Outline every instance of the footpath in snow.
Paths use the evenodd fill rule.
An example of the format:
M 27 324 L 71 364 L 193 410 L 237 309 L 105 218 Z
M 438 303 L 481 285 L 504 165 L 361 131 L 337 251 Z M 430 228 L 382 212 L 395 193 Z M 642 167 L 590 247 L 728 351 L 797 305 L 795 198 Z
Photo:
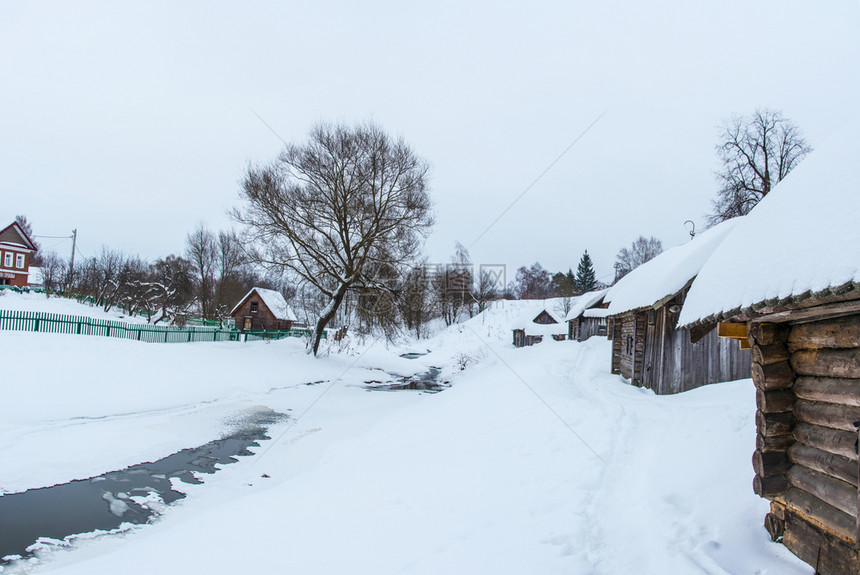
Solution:
M 290 416 L 273 427 L 254 455 L 227 466 L 198 485 L 181 485 L 188 497 L 169 506 L 159 520 L 116 535 L 79 539 L 69 548 L 45 549 L 34 562 L 4 568 L 6 573 L 106 574 L 111 573 L 428 573 L 744 573 L 801 574 L 812 570 L 770 539 L 760 523 L 768 503 L 752 494 L 750 456 L 754 449 L 754 388 L 748 380 L 714 385 L 676 396 L 658 397 L 609 374 L 609 341 L 595 338 L 587 342 L 546 342 L 530 348 L 513 349 L 506 320 L 521 311 L 497 308 L 429 339 L 390 349 L 379 341 L 316 359 L 306 355 L 302 340 L 249 343 L 150 344 L 93 337 L 0 332 L 0 345 L 15 361 L 1 385 L 6 411 L 0 426 L 0 492 L 11 493 L 104 473 L 206 443 L 226 433 L 246 414 L 265 408 Z M 386 381 L 426 371 L 437 365 L 451 387 L 438 393 L 369 391 L 367 381 Z M 428 349 L 431 353 L 409 360 L 399 354 Z

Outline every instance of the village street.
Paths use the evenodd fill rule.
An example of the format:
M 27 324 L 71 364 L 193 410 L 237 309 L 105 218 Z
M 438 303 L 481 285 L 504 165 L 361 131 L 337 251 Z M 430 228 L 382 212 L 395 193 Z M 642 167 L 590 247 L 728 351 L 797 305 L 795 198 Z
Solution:
M 101 338 L 2 332 L 2 345 L 22 361 L 11 373 L 29 384 L 3 387 L 10 410 L 0 427 L 0 458 L 5 462 L 0 489 L 7 493 L 98 475 L 211 441 L 235 428 L 247 415 L 268 409 L 290 416 L 268 428 L 270 439 L 197 485 L 173 483 L 188 496 L 164 509 L 152 525 L 126 526 L 121 534 L 70 538 L 71 546 L 46 540 L 35 548 L 38 557 L 5 566 L 5 573 L 277 572 L 280 566 L 299 573 L 808 573 L 812 570 L 770 539 L 760 525 L 768 503 L 752 493 L 749 458 L 754 449 L 754 390 L 749 380 L 713 385 L 676 396 L 656 396 L 608 373 L 611 343 L 599 337 L 585 342 L 554 342 L 514 350 L 507 326 L 514 311 L 509 302 L 415 345 L 387 346 L 383 341 L 352 342 L 317 359 L 307 355 L 300 339 L 266 343 L 147 344 Z M 369 391 L 367 381 L 386 382 L 424 371 L 438 365 L 450 387 L 440 392 Z M 400 358 L 401 353 L 431 351 L 415 359 Z

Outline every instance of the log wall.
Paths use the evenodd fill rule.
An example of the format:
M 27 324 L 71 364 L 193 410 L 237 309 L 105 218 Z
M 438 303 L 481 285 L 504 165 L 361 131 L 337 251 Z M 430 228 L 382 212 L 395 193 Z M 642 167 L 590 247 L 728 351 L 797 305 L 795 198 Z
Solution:
M 611 374 L 621 374 L 620 363 L 622 348 L 622 344 L 620 335 L 621 323 L 620 319 L 612 318 L 608 318 L 608 336 L 612 343 Z
M 858 478 L 860 474 L 856 444 L 858 436 L 854 423 L 860 421 L 860 314 L 850 316 L 795 324 L 750 323 L 749 329 L 752 340 L 752 375 L 757 397 L 757 448 L 753 456 L 754 491 L 773 502 L 764 524 L 775 540 L 780 538 L 789 549 L 824 575 L 860 572 L 858 553 Z

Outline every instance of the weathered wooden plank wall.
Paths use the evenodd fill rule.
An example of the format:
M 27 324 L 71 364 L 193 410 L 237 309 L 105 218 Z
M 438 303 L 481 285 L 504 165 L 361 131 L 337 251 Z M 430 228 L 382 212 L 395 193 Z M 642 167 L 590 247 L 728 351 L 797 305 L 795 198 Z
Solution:
M 597 318 L 581 317 L 576 320 L 578 324 L 578 328 L 575 336 L 578 341 L 585 341 L 592 337 L 597 335 L 606 336 L 607 326 L 605 318 Z
M 658 394 L 674 394 L 709 384 L 746 378 L 750 377 L 751 355 L 749 350 L 740 350 L 736 341 L 719 338 L 714 330 L 696 343 L 690 343 L 690 330 L 676 330 L 677 314 L 670 311 L 670 302 L 649 314 L 647 323 L 642 385 L 653 390 Z
M 642 380 L 646 335 L 647 312 L 628 312 L 614 318 L 613 349 L 613 373 L 619 373 L 624 377 L 631 380 L 634 385 L 642 386 Z

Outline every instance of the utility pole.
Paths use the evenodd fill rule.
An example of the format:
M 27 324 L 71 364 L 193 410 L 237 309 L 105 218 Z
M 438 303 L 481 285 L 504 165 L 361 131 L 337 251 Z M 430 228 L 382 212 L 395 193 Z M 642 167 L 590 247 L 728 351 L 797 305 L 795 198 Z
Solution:
M 74 267 L 74 260 L 76 244 L 76 237 L 77 231 L 75 228 L 71 237 L 72 241 L 72 248 L 70 260 L 70 266 L 69 273 L 66 284 L 66 291 L 68 292 L 70 288 L 73 277 Z

